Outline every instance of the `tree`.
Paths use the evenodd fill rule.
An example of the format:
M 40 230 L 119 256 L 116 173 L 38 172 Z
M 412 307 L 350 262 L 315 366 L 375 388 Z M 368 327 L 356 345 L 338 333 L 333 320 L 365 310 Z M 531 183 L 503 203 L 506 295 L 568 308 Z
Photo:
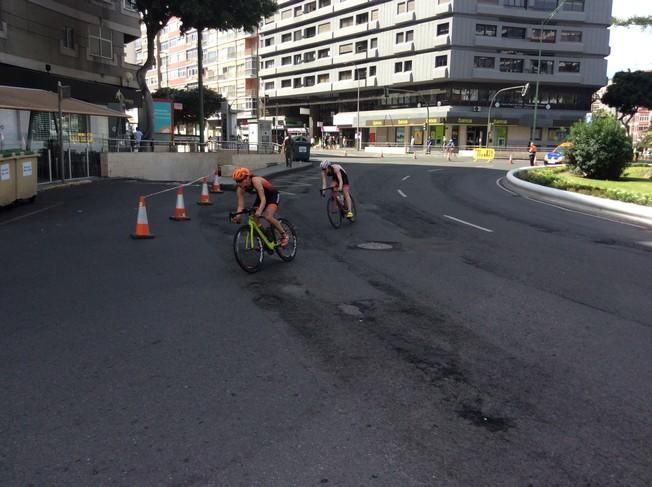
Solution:
M 619 178 L 626 166 L 632 159 L 633 155 L 632 142 L 625 130 L 612 115 L 602 114 L 595 114 L 591 122 L 581 121 L 572 126 L 569 140 L 572 144 L 567 151 L 567 165 L 577 170 L 587 177 L 593 179 L 609 179 L 614 180 Z
M 606 91 L 601 100 L 605 104 L 617 110 L 619 119 L 629 134 L 629 123 L 631 119 L 641 107 L 652 108 L 652 72 L 640 71 L 621 71 L 614 75 L 612 84 L 608 86 Z
M 144 98 L 145 105 L 144 110 L 147 121 L 146 125 L 145 138 L 150 139 L 152 134 L 153 120 L 153 106 L 151 94 L 147 86 L 145 75 L 154 63 L 154 42 L 157 35 L 173 16 L 180 19 L 182 23 L 182 33 L 196 27 L 198 31 L 198 66 L 200 73 L 200 86 L 202 73 L 201 46 L 201 30 L 208 28 L 212 28 L 220 30 L 241 29 L 252 31 L 258 24 L 262 18 L 270 15 L 276 11 L 277 7 L 274 0 L 136 0 L 136 6 L 142 17 L 142 21 L 146 28 L 147 46 L 147 58 L 142 67 L 137 71 L 136 78 Z M 199 122 L 203 127 L 203 116 Z
M 644 28 L 652 26 L 652 16 L 634 16 L 626 19 L 612 18 L 612 25 L 616 26 L 627 27 L 635 25 Z
M 154 93 L 152 97 L 171 99 L 182 104 L 183 109 L 175 112 L 175 123 L 180 122 L 192 124 L 196 124 L 200 122 L 199 101 L 199 89 L 195 88 L 191 90 L 181 90 L 170 88 L 161 88 Z M 204 103 L 206 116 L 209 117 L 219 112 L 223 99 L 219 93 L 213 90 L 204 88 Z

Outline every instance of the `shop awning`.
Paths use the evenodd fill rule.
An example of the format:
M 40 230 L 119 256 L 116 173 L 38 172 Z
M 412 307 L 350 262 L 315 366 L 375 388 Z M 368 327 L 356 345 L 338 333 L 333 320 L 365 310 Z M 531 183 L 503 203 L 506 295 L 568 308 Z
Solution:
M 40 112 L 58 112 L 58 94 L 53 92 L 38 89 L 34 89 L 6 86 L 0 86 L 0 109 L 26 110 Z M 93 104 L 73 98 L 66 98 L 62 100 L 62 112 L 67 113 L 99 116 L 128 118 L 127 114 L 98 105 Z

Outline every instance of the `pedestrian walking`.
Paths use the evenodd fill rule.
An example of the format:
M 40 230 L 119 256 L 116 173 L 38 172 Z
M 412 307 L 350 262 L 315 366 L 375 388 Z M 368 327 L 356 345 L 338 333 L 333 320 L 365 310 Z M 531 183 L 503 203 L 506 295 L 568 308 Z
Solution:
M 134 130 L 134 141 L 135 151 L 139 151 L 141 142 L 142 141 L 143 133 L 137 125 L 135 132 Z
M 432 143 L 432 139 L 431 136 L 428 136 L 426 144 L 426 154 L 430 154 L 431 152 Z
M 283 142 L 283 146 L 282 146 L 285 157 L 286 167 L 290 167 L 292 166 L 294 147 L 293 141 L 291 135 L 287 134 Z
M 536 164 L 536 158 L 537 148 L 535 144 L 531 141 L 530 140 L 528 147 L 528 151 L 530 166 L 535 166 Z

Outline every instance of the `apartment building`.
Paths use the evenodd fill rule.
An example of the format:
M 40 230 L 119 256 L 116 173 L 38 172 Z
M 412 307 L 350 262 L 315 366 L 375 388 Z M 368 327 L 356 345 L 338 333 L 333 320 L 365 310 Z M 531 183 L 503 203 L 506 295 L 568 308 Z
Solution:
M 554 145 L 564 138 L 570 125 L 590 110 L 593 93 L 606 83 L 611 0 L 430 0 L 280 0 L 277 14 L 261 23 L 259 49 L 261 94 L 267 101 L 264 114 L 279 130 L 304 131 L 316 137 L 328 130 L 352 141 L 358 132 L 364 145 L 402 145 L 414 138 L 416 145 L 423 144 L 429 134 L 436 145 L 453 137 L 461 147 L 485 144 L 491 98 L 501 89 L 530 83 L 530 89 L 524 98 L 517 89 L 500 93 L 491 112 L 490 146 L 525 146 L 533 133 L 539 145 Z M 538 112 L 534 123 L 535 84 L 539 82 Z
M 125 62 L 124 45 L 140 37 L 139 15 L 135 8 L 135 0 L 90 0 L 83 2 L 75 0 L 0 0 L 0 84 L 19 87 L 34 88 L 57 91 L 57 81 L 69 86 L 73 97 L 93 103 L 105 105 L 113 103 L 129 106 L 140 103 L 134 76 L 138 66 Z
M 202 39 L 204 78 L 204 86 L 220 93 L 227 101 L 223 112 L 208 118 L 206 136 L 225 139 L 231 136 L 244 138 L 248 136 L 248 121 L 257 118 L 258 83 L 257 76 L 257 34 L 241 30 L 219 31 L 212 29 L 203 32 Z M 190 89 L 198 87 L 197 32 L 194 28 L 184 34 L 180 33 L 181 22 L 173 17 L 157 36 L 155 48 L 155 65 L 147 74 L 148 87 L 153 92 L 160 88 Z M 147 54 L 147 41 L 144 30 L 140 39 L 133 44 L 135 62 L 143 65 Z

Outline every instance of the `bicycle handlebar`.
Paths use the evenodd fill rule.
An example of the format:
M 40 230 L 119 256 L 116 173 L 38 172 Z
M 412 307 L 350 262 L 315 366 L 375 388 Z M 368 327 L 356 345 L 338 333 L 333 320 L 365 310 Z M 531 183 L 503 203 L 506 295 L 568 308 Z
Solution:
M 229 220 L 231 220 L 235 217 L 242 214 L 246 214 L 250 216 L 255 213 L 256 209 L 256 208 L 251 207 L 253 208 L 248 208 L 240 211 L 238 212 L 230 212 L 229 215 Z M 270 221 L 263 215 L 259 215 L 261 216 L 257 218 L 261 218 Z

